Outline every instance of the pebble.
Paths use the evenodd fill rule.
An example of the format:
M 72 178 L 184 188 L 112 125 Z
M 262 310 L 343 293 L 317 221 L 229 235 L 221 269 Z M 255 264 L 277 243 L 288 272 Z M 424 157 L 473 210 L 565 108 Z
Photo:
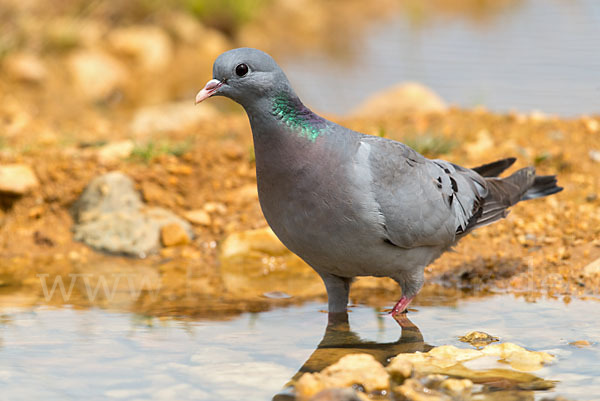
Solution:
M 210 226 L 212 222 L 212 219 L 209 213 L 204 210 L 200 209 L 191 210 L 184 213 L 185 219 L 193 224 L 204 226 Z
M 160 231 L 161 239 L 162 244 L 166 247 L 188 244 L 191 240 L 188 234 L 184 228 L 180 225 L 176 223 L 170 223 L 162 226 Z
M 39 182 L 33 170 L 28 165 L 22 164 L 10 164 L 6 165 L 0 165 L 0 192 L 8 194 L 21 196 L 27 193 L 32 189 L 39 186 Z
M 579 348 L 583 348 L 591 346 L 591 344 L 589 341 L 585 340 L 579 340 L 577 341 L 571 342 L 568 344 Z
M 598 258 L 584 267 L 583 272 L 583 274 L 587 276 L 598 275 L 600 274 L 600 258 Z
M 121 141 L 111 142 L 103 146 L 98 150 L 97 155 L 99 162 L 106 164 L 114 163 L 118 161 L 129 157 L 131 154 L 135 146 L 134 142 L 130 140 L 125 140 Z

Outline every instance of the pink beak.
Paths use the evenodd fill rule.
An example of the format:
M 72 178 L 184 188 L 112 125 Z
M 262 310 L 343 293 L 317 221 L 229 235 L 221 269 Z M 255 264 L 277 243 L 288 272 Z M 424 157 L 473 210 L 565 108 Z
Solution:
M 197 93 L 195 100 L 195 104 L 197 104 L 201 102 L 214 94 L 223 84 L 222 82 L 216 79 L 211 79 L 213 80 L 208 81 L 204 88 Z

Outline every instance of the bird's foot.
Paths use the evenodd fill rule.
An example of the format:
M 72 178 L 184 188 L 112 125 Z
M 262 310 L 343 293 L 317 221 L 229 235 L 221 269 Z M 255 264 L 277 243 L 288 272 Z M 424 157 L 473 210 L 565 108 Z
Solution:
M 415 297 L 408 297 L 402 296 L 399 301 L 395 305 L 390 313 L 395 318 L 399 315 L 403 313 L 406 313 L 406 309 L 413 299 Z

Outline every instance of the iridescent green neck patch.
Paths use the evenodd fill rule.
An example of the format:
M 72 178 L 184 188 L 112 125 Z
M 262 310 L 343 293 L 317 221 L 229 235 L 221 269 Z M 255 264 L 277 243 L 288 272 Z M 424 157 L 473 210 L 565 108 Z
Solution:
M 273 99 L 272 110 L 273 115 L 290 128 L 296 131 L 301 137 L 305 137 L 312 142 L 315 142 L 318 136 L 322 133 L 324 126 L 324 120 L 306 107 L 297 99 L 292 99 L 286 94 L 279 94 Z

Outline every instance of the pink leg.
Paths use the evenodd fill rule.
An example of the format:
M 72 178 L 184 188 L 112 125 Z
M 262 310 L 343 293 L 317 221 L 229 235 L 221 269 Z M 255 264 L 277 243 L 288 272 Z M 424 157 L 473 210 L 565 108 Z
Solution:
M 400 314 L 405 312 L 406 309 L 414 297 L 408 297 L 402 296 L 398 302 L 396 304 L 390 313 L 394 317 Z

